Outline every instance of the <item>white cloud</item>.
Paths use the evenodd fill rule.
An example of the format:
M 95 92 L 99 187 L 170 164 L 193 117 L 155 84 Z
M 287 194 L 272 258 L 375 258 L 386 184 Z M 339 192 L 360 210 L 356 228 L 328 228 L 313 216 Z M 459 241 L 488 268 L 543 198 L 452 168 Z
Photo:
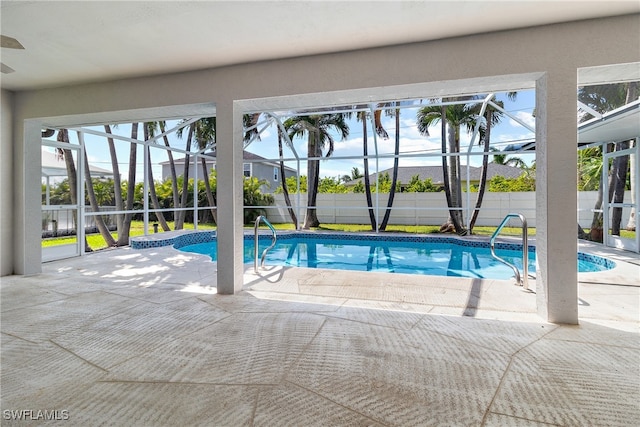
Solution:
M 262 140 L 266 140 L 270 138 L 273 135 L 271 131 L 271 126 L 260 133 L 260 139 Z
M 527 112 L 523 111 L 518 111 L 515 115 L 517 118 L 531 127 L 535 129 L 535 122 L 536 122 L 535 118 L 532 113 Z M 522 128 L 523 126 L 515 120 L 511 118 L 509 120 L 509 124 L 514 127 L 518 127 Z
M 439 156 L 441 145 L 439 123 L 431 127 L 431 136 L 426 137 L 418 131 L 415 118 L 417 109 L 402 110 L 400 125 L 401 136 L 400 143 L 400 152 L 407 154 L 413 153 L 417 154 L 426 153 L 436 155 L 432 157 L 411 157 L 401 158 L 400 166 L 441 165 L 441 160 Z M 364 163 L 359 159 L 340 159 L 340 157 L 358 157 L 363 155 L 363 145 L 362 124 L 353 118 L 350 123 L 350 137 L 343 142 L 336 138 L 334 151 L 331 160 L 322 160 L 320 167 L 321 176 L 337 177 L 350 173 L 353 167 L 358 167 L 362 172 Z M 525 139 L 530 139 L 536 136 L 514 120 L 510 119 L 495 127 L 492 133 L 492 143 L 497 144 L 501 142 L 512 143 Z M 275 130 L 270 128 L 262 134 L 262 140 L 253 144 L 250 148 L 251 151 L 268 158 L 278 158 Z M 389 135 L 388 139 L 377 138 L 378 154 L 387 155 L 394 153 L 395 121 L 394 117 L 382 114 L 382 123 Z M 306 138 L 296 138 L 293 142 L 299 156 L 304 157 L 307 152 L 307 143 Z M 530 112 L 520 111 L 514 113 L 519 119 L 528 124 L 535 125 L 535 119 Z M 461 133 L 461 150 L 466 153 L 472 135 L 463 129 Z M 377 162 L 380 171 L 393 167 L 393 158 L 380 158 Z M 375 155 L 375 149 L 373 132 L 369 123 L 368 130 L 368 137 L 369 155 Z M 370 165 L 370 174 L 375 172 L 376 160 L 371 160 Z M 306 163 L 302 162 L 301 167 L 301 174 L 306 174 Z M 285 157 L 293 157 L 289 149 L 285 148 Z M 295 167 L 295 163 L 289 165 Z

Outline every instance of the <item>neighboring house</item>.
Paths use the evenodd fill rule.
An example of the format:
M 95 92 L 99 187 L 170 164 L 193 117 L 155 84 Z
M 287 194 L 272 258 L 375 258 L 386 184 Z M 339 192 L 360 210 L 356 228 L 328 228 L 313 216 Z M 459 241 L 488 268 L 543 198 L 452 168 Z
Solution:
M 243 158 L 246 162 L 243 165 L 243 173 L 245 177 L 252 177 L 268 182 L 263 188 L 263 192 L 272 193 L 281 185 L 280 169 L 278 160 L 270 160 L 247 151 L 243 151 Z M 162 168 L 162 180 L 171 179 L 170 161 L 160 162 Z M 185 168 L 185 158 L 174 159 L 177 176 L 183 176 Z M 285 179 L 293 176 L 297 176 L 297 172 L 295 169 L 285 166 Z M 194 156 L 190 156 L 189 161 L 189 177 L 194 178 Z M 216 160 L 207 159 L 207 166 L 209 171 L 216 169 Z M 201 178 L 203 174 L 202 171 L 201 160 L 198 158 L 198 176 Z M 211 153 L 206 153 L 206 155 L 216 157 L 215 151 Z
M 41 176 L 45 179 L 49 180 L 51 178 L 61 180 L 67 178 L 68 174 L 65 161 L 63 157 L 50 149 L 43 147 L 41 149 Z M 89 164 L 90 173 L 93 178 L 113 178 L 113 171 L 98 167 L 92 164 Z
M 420 180 L 430 179 L 434 185 L 444 185 L 442 166 L 437 166 L 421 166 L 399 167 L 397 179 L 400 183 L 401 192 L 406 187 L 414 176 L 418 175 Z M 494 163 L 488 163 L 487 180 L 489 180 L 496 176 L 502 176 L 506 178 L 517 178 L 524 172 L 523 169 L 506 165 L 502 165 Z M 471 166 L 469 169 L 469 179 L 471 185 L 479 185 L 482 167 L 477 167 Z M 464 186 L 467 180 L 467 165 L 461 165 L 460 175 Z M 388 173 L 391 178 L 393 171 L 393 167 L 379 172 L 382 175 Z M 376 173 L 370 175 L 370 179 L 372 186 L 376 184 Z M 346 186 L 354 186 L 357 182 L 362 180 L 362 178 L 345 183 Z

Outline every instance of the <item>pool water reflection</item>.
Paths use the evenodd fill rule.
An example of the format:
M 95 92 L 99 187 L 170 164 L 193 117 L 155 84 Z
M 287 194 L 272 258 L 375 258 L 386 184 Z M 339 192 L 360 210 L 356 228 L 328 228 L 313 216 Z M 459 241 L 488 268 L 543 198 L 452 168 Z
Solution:
M 421 238 L 385 240 L 377 237 L 355 239 L 317 236 L 294 236 L 279 236 L 277 245 L 269 251 L 266 257 L 266 265 L 272 265 L 364 271 L 495 279 L 510 279 L 513 275 L 512 269 L 492 257 L 487 242 L 474 242 L 470 244 L 450 238 Z M 522 256 L 521 247 L 511 244 L 502 249 L 498 244 L 496 254 L 522 270 Z M 594 257 L 581 254 L 578 261 L 578 268 L 580 272 L 605 270 L 612 267 L 614 263 L 594 262 Z M 178 249 L 185 251 L 209 255 L 214 261 L 218 258 L 216 241 L 185 246 Z M 245 239 L 244 252 L 244 262 L 253 263 L 253 239 Z M 535 247 L 529 246 L 529 271 L 535 272 Z M 259 253 L 271 243 L 271 239 L 261 235 L 259 239 Z

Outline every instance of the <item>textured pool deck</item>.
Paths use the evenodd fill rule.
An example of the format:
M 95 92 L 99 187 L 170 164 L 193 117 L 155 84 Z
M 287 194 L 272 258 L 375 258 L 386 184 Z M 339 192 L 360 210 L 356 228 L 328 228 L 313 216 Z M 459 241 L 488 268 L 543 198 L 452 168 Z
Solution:
M 270 267 L 256 274 L 246 269 L 243 292 L 234 296 L 216 295 L 216 265 L 203 256 L 176 251 L 172 247 L 108 250 L 73 259 L 43 264 L 43 274 L 1 278 L 1 425 L 39 425 L 45 417 L 57 417 L 62 425 L 352 426 L 417 425 L 488 426 L 635 426 L 640 418 L 640 261 L 637 255 L 613 253 L 593 244 L 588 250 L 612 253 L 626 261 L 610 272 L 579 274 L 579 326 L 549 325 L 536 315 L 535 296 L 506 281 Z M 20 415 L 28 421 L 14 421 Z

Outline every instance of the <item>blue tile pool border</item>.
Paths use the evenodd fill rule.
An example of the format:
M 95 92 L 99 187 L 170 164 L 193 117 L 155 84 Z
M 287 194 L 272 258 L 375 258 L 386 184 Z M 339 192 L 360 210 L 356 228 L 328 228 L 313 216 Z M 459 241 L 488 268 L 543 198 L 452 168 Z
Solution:
M 489 240 L 466 239 L 462 237 L 404 235 L 385 234 L 358 234 L 324 233 L 292 231 L 278 232 L 278 240 L 317 238 L 328 240 L 375 241 L 415 242 L 444 243 L 455 245 L 471 247 L 489 247 Z M 189 245 L 214 241 L 217 236 L 216 231 L 193 231 L 171 236 L 169 232 L 158 235 L 140 236 L 131 239 L 131 249 L 145 249 L 172 246 L 177 249 Z M 577 257 L 580 260 L 600 265 L 608 269 L 614 268 L 616 264 L 611 260 L 598 256 L 578 252 Z M 522 244 L 512 243 L 496 242 L 495 249 L 513 250 L 517 251 L 522 250 Z M 271 235 L 261 232 L 258 237 L 259 240 L 271 240 Z M 254 233 L 247 233 L 243 236 L 245 241 L 254 241 Z M 535 253 L 536 247 L 532 245 L 528 245 L 529 252 Z
M 177 235 L 170 233 L 163 233 L 159 235 L 138 236 L 131 239 L 131 249 L 145 249 L 162 247 L 167 246 L 174 246 L 176 249 L 193 244 L 209 242 L 215 240 L 216 236 L 216 231 L 195 231 L 191 232 L 183 232 Z

